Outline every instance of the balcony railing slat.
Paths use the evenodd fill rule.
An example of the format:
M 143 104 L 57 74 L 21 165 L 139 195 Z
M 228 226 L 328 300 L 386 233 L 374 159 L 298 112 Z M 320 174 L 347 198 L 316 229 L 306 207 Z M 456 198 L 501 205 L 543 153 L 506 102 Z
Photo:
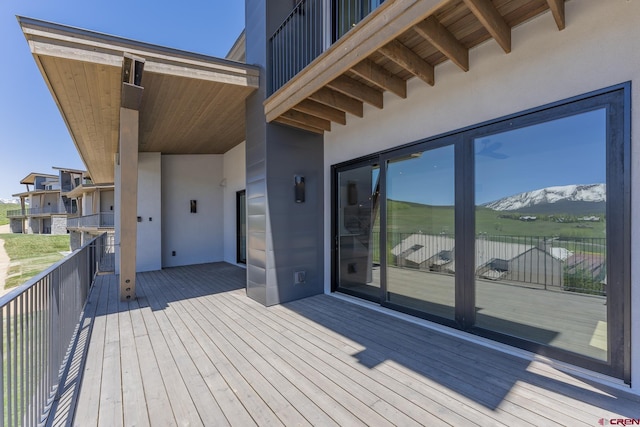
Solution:
M 275 92 L 319 56 L 328 46 L 328 40 L 335 42 L 385 0 L 378 0 L 364 4 L 347 0 L 338 0 L 334 2 L 328 2 L 324 0 L 301 0 L 273 34 L 270 40 L 271 72 L 270 93 Z M 333 20 L 332 25 L 326 25 Z

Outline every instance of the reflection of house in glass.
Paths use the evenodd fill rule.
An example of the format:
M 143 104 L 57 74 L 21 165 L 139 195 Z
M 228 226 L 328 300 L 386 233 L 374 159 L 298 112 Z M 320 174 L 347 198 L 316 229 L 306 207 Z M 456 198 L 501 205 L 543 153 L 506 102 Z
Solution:
M 522 238 L 525 243 L 513 243 L 505 240 L 510 238 L 496 236 L 476 239 L 476 250 L 475 263 L 477 276 L 486 279 L 535 284 L 558 287 L 562 287 L 565 270 L 565 261 L 570 258 L 578 259 L 571 251 L 561 247 L 552 247 L 541 237 Z M 455 273 L 455 241 L 452 236 L 444 235 L 411 234 L 407 236 L 391 250 L 396 266 L 432 271 Z
M 565 287 L 569 290 L 588 289 L 590 293 L 601 294 L 606 294 L 607 277 L 606 272 L 606 257 L 602 254 L 588 253 L 586 252 L 573 255 L 567 258 L 565 268 L 565 276 L 567 280 Z

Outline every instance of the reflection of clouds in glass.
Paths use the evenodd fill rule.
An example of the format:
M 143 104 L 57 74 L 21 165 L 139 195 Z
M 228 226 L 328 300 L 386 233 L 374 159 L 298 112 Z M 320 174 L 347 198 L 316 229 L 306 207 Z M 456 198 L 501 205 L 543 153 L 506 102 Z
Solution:
M 476 178 L 476 203 L 481 204 L 497 200 L 504 197 L 548 187 L 575 184 L 606 183 L 606 109 L 601 109 L 535 125 L 479 138 L 475 142 L 475 155 Z M 500 156 L 491 156 L 496 153 Z

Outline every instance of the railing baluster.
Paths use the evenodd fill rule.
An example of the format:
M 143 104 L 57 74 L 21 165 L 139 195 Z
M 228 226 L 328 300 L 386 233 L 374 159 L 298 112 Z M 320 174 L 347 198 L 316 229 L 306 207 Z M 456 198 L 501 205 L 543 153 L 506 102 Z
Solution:
M 18 411 L 19 399 L 19 374 L 18 341 L 19 341 L 17 333 L 19 328 L 18 323 L 18 306 L 17 299 L 15 299 L 10 303 L 13 307 L 14 318 L 13 325 L 13 332 L 12 336 L 14 360 L 13 367 L 13 388 L 12 393 L 14 397 L 13 400 L 13 416 L 12 425 L 18 425 L 19 409 Z
M 270 38 L 271 72 L 272 77 L 270 90 L 272 94 L 303 69 L 326 49 L 325 39 L 337 40 L 368 14 L 374 6 L 359 7 L 351 1 L 345 3 L 344 0 L 336 2 L 335 10 L 331 10 L 330 2 L 323 0 L 302 0 L 297 3 L 292 11 Z M 325 25 L 325 17 L 333 21 L 333 25 Z M 335 28 L 335 34 L 331 35 L 331 27 Z M 325 31 L 329 33 L 325 38 Z

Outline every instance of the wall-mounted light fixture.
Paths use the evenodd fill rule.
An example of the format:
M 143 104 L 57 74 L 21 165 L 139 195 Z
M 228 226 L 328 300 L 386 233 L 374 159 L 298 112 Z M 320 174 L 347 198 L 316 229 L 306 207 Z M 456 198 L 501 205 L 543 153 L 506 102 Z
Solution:
M 197 200 L 190 200 L 190 213 L 197 213 Z
M 294 199 L 296 203 L 301 203 L 305 202 L 305 177 L 300 175 L 294 175 Z

